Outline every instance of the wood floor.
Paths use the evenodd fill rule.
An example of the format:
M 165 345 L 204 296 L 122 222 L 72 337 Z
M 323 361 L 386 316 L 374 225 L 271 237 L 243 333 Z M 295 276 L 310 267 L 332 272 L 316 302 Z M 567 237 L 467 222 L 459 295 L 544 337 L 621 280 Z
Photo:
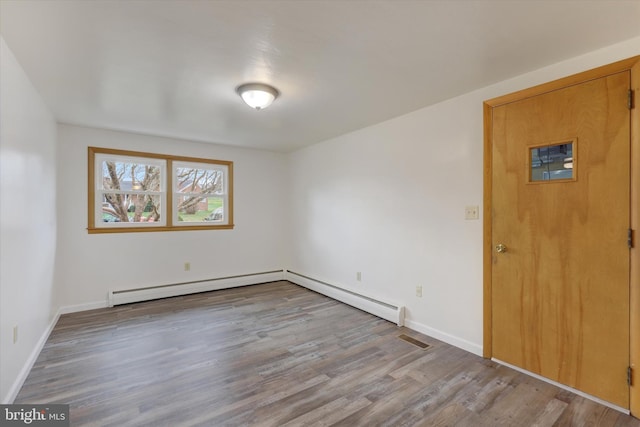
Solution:
M 287 282 L 232 289 L 65 315 L 61 317 L 14 403 L 70 403 L 72 426 L 392 426 L 640 426 L 640 421 L 583 398 L 431 338 L 383 320 Z M 425 350 L 397 337 L 404 334 L 431 345 Z

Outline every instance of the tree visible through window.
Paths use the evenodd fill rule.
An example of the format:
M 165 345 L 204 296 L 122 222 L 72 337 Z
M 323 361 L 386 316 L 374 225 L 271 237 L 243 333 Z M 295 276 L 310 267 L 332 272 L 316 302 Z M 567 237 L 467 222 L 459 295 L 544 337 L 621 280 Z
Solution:
M 225 192 L 224 170 L 210 165 L 199 165 L 195 167 L 175 162 L 174 167 L 174 173 L 176 180 L 174 192 L 176 198 L 178 222 L 222 222 L 224 218 Z
M 124 222 L 158 222 L 160 218 L 162 194 L 161 190 L 162 166 L 155 164 L 149 164 L 142 159 L 123 161 L 105 158 L 101 160 L 102 178 L 102 188 L 98 190 L 103 194 L 102 210 L 103 221 Z
M 89 232 L 138 231 L 150 231 L 188 229 L 232 228 L 232 162 L 206 159 L 190 158 L 89 147 L 89 189 L 90 193 Z

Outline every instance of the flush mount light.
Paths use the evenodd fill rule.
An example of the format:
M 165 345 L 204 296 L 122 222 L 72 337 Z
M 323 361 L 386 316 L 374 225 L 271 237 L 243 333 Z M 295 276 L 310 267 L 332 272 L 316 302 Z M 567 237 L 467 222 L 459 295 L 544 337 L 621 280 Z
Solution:
M 236 91 L 241 97 L 247 105 L 254 109 L 259 110 L 266 108 L 277 98 L 279 94 L 278 90 L 271 86 L 259 83 L 247 83 L 237 87 Z

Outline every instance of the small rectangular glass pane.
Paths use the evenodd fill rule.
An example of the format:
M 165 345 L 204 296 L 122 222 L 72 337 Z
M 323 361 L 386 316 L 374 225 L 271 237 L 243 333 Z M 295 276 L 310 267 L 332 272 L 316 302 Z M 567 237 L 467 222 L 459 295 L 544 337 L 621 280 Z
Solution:
M 142 193 L 130 194 L 132 193 L 105 193 L 103 196 L 101 212 L 102 217 L 102 222 L 109 223 L 156 223 L 160 220 L 161 214 L 161 198 L 157 195 L 150 195 Z
M 569 180 L 574 178 L 573 169 L 573 142 L 564 143 L 532 148 L 530 150 L 530 178 L 531 182 L 562 180 Z
M 141 192 L 148 191 L 159 192 L 161 187 L 161 168 L 157 165 L 145 164 L 141 158 L 141 163 L 130 161 L 123 161 L 105 160 L 101 162 L 102 178 L 101 189 L 106 190 L 139 191 Z
M 176 177 L 176 187 L 175 191 L 179 193 L 204 194 L 216 194 L 220 195 L 224 194 L 224 185 L 223 178 L 224 174 L 222 170 L 214 168 L 209 169 L 201 168 L 178 167 L 175 169 Z
M 190 222 L 223 223 L 225 218 L 223 198 L 219 197 L 205 197 L 181 195 L 177 199 L 178 213 L 178 222 Z

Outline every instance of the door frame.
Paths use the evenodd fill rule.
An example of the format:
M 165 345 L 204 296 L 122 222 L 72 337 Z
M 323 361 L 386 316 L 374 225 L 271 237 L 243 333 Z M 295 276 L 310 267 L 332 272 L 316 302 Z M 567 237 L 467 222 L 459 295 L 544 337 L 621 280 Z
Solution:
M 631 144 L 630 223 L 633 233 L 633 247 L 630 252 L 630 365 L 633 371 L 630 393 L 630 411 L 633 416 L 640 417 L 640 243 L 638 239 L 640 228 L 640 110 L 637 103 L 640 96 L 640 55 L 526 89 L 488 100 L 483 102 L 484 126 L 484 152 L 483 181 L 484 185 L 483 206 L 483 357 L 492 358 L 492 257 L 493 253 L 492 232 L 492 167 L 493 129 L 492 116 L 493 108 L 517 101 L 536 96 L 624 71 L 631 71 L 631 88 L 635 97 L 632 102 L 630 129 Z

